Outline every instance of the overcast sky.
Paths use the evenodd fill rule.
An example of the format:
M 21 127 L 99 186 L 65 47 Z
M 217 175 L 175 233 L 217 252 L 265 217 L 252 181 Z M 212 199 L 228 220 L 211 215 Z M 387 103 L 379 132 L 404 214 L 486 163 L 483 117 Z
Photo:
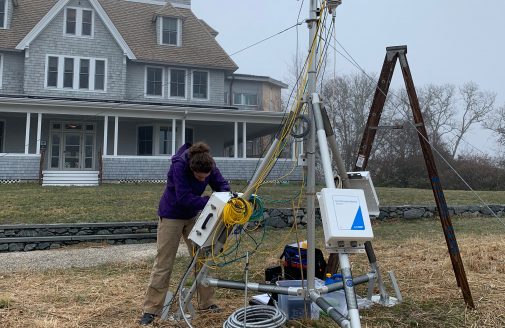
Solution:
M 383 63 L 386 46 L 408 45 L 407 55 L 416 87 L 431 83 L 439 84 L 450 83 L 459 86 L 468 81 L 474 81 L 484 90 L 496 92 L 499 105 L 505 105 L 505 0 L 472 1 L 468 0 L 430 0 L 420 1 L 398 0 L 343 0 L 336 13 L 336 31 L 337 39 L 367 72 L 379 73 Z M 291 26 L 296 23 L 300 7 L 303 1 L 300 20 L 308 18 L 309 0 L 192 0 L 192 9 L 199 18 L 203 19 L 219 32 L 217 39 L 227 53 L 231 54 L 251 44 Z M 285 81 L 289 78 L 288 69 L 296 52 L 297 40 L 297 29 L 291 30 L 232 57 L 239 67 L 238 73 L 265 75 Z M 476 129 L 468 139 L 473 146 L 484 149 L 490 154 L 495 147 L 489 134 Z M 358 70 L 338 54 L 336 60 L 336 74 L 354 73 Z M 308 34 L 306 24 L 301 24 L 298 29 L 299 50 L 304 52 L 308 43 Z M 395 74 L 393 87 L 399 87 L 401 74 Z M 335 60 L 330 54 L 330 64 Z M 332 68 L 328 74 L 333 74 Z

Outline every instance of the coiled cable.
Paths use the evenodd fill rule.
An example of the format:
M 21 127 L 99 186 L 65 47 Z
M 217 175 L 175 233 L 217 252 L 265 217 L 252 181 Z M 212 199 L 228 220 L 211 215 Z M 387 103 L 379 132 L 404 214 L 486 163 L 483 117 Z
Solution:
M 223 328 L 243 328 L 244 326 L 250 328 L 278 328 L 283 326 L 287 320 L 285 314 L 276 307 L 265 305 L 253 305 L 246 308 L 247 314 L 246 322 L 244 324 L 244 308 L 240 308 L 230 315 L 228 319 L 223 323 Z
M 248 201 L 243 199 L 239 197 L 235 197 L 230 199 L 223 209 L 222 219 L 226 227 L 230 227 L 236 225 L 243 225 L 247 223 L 253 211 L 252 205 Z
M 264 215 L 264 211 L 265 209 L 263 200 L 258 196 L 254 194 L 249 198 L 249 202 L 253 205 L 253 211 L 249 221 L 257 221 L 263 219 Z

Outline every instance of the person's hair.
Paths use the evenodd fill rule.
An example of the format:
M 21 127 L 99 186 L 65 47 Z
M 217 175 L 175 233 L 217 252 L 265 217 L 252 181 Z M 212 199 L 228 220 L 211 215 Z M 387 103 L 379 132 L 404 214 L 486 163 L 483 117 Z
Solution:
M 212 157 L 210 153 L 210 147 L 206 144 L 202 142 L 197 142 L 188 149 L 189 165 L 191 170 L 195 172 L 203 173 L 207 173 L 211 172 L 215 165 L 215 162 Z

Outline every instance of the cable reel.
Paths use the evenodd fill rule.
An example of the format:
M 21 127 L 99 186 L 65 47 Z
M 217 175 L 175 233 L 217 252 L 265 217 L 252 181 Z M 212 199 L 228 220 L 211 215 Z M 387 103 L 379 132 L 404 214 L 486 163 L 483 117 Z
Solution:
M 291 132 L 291 136 L 296 139 L 303 139 L 307 136 L 310 131 L 310 122 L 306 115 L 300 114 L 295 119 L 296 121 L 294 125 L 293 123 L 293 128 Z M 296 130 L 300 128 L 302 128 L 301 132 L 297 132 Z

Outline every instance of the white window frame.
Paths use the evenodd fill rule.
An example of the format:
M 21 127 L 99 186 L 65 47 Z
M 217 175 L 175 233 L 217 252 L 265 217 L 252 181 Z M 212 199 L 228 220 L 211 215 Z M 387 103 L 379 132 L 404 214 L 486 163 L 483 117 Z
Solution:
M 0 147 L 1 150 L 0 153 L 6 153 L 5 146 L 6 133 L 7 127 L 6 120 L 2 119 L 0 119 L 0 123 L 3 123 L 3 135 L 0 137 L 2 137 Z
M 46 89 L 73 91 L 103 93 L 107 93 L 108 75 L 108 60 L 105 58 L 96 58 L 88 57 L 70 56 L 62 55 L 46 54 L 45 67 L 45 78 L 44 85 Z M 74 58 L 73 83 L 73 88 L 63 88 L 64 68 L 64 58 Z M 89 89 L 79 89 L 80 65 L 80 59 L 87 59 L 90 61 L 89 78 Z M 48 73 L 49 57 L 58 57 L 58 74 L 57 85 L 56 87 L 48 86 Z M 105 75 L 104 78 L 104 90 L 95 90 L 95 69 L 96 61 L 104 61 L 105 65 L 104 70 Z
M 67 37 L 90 38 L 94 38 L 95 18 L 95 11 L 91 8 L 86 8 L 67 6 L 64 10 L 63 31 L 63 35 Z M 74 34 L 67 33 L 66 29 L 67 25 L 67 9 L 72 9 L 76 10 L 76 33 Z M 83 11 L 92 11 L 91 24 L 91 35 L 82 35 L 82 27 Z
M 195 101 L 209 101 L 210 97 L 210 85 L 211 87 L 210 78 L 210 72 L 209 70 L 193 69 L 191 75 L 191 99 Z M 207 72 L 207 78 L 208 76 L 207 85 L 207 97 L 205 98 L 195 98 L 194 95 L 194 88 L 193 90 L 194 84 L 194 73 L 197 72 Z
M 234 92 L 233 95 L 233 105 L 245 106 L 252 107 L 258 107 L 258 94 L 243 92 Z M 256 96 L 256 104 L 252 105 L 248 104 L 246 104 L 243 102 L 245 98 L 244 97 L 245 95 Z M 237 94 L 240 94 L 240 103 L 237 103 L 235 95 Z
M 140 125 L 136 125 L 136 133 L 135 137 L 136 143 L 136 156 L 144 156 L 149 157 L 156 156 L 156 144 L 155 146 L 156 141 L 156 137 L 158 137 L 156 131 L 156 124 L 138 124 Z M 151 127 L 152 129 L 152 144 L 151 155 L 140 155 L 139 152 L 139 128 L 141 128 L 142 127 Z
M 147 98 L 164 98 L 165 96 L 166 81 L 165 78 L 165 67 L 161 66 L 151 65 L 146 65 L 144 71 L 144 97 Z M 157 68 L 162 70 L 162 83 L 161 88 L 162 94 L 160 95 L 151 95 L 147 94 L 147 82 L 148 84 L 147 78 L 147 74 L 148 68 Z
M 1 29 L 8 29 L 8 22 L 9 4 L 9 0 L 5 0 L 4 7 L 4 21 L 2 22 L 3 24 L 0 28 Z
M 174 67 L 169 67 L 168 70 L 168 98 L 175 99 L 187 99 L 188 97 L 188 74 L 187 69 L 180 68 Z M 184 78 L 185 92 L 183 97 L 177 96 L 172 96 L 171 91 L 171 84 L 172 70 L 177 70 L 184 71 Z
M 3 87 L 3 69 L 4 55 L 0 53 L 0 89 L 4 88 Z
M 159 19 L 160 19 L 159 30 L 159 38 L 158 42 L 160 45 L 176 47 L 181 47 L 182 45 L 182 21 L 181 19 L 177 17 L 165 16 L 160 16 Z M 173 44 L 163 43 L 163 26 L 164 18 L 169 18 L 177 20 L 177 44 Z

